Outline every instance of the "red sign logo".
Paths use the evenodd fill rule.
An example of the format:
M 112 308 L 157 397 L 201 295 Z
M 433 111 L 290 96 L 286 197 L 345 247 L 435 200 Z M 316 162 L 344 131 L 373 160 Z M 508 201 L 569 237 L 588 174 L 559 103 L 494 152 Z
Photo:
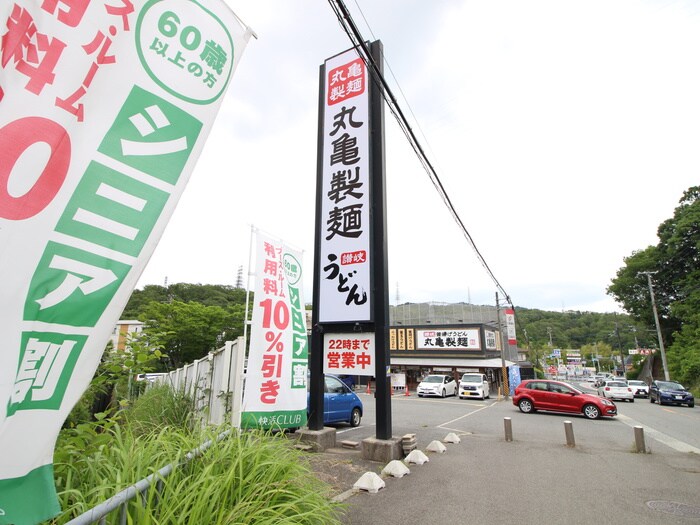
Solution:
M 342 66 L 333 69 L 328 73 L 327 94 L 327 105 L 330 106 L 364 93 L 366 86 L 366 70 L 364 62 L 360 57 L 351 62 Z
M 367 262 L 367 255 L 365 250 L 360 250 L 353 252 L 346 252 L 341 254 L 340 261 L 341 265 L 358 264 Z

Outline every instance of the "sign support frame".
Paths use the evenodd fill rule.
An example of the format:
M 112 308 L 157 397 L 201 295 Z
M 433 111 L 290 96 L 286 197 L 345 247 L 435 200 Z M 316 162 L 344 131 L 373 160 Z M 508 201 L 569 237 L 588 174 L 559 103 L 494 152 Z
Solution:
M 370 177 L 369 183 L 370 203 L 370 288 L 369 293 L 371 304 L 370 321 L 320 323 L 322 252 L 321 237 L 318 233 L 323 220 L 322 213 L 324 134 L 325 86 L 327 72 L 325 63 L 320 66 L 319 79 L 320 90 L 319 96 L 318 145 L 317 153 L 316 222 L 317 231 L 314 252 L 313 300 L 311 346 L 309 361 L 310 378 L 308 428 L 313 431 L 323 430 L 323 408 L 324 402 L 323 339 L 325 333 L 375 332 L 375 361 L 376 437 L 380 440 L 391 440 L 392 434 L 389 335 L 389 306 L 385 168 L 384 109 L 381 80 L 376 73 L 383 74 L 383 47 L 380 40 L 369 43 L 369 54 L 377 69 L 367 66 L 367 76 L 369 80 L 369 155 Z M 367 44 L 362 44 L 362 48 L 367 51 Z

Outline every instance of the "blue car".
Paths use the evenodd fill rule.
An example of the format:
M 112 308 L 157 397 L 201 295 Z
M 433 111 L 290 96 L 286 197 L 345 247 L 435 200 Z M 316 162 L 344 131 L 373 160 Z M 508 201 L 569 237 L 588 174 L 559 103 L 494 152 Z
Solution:
M 654 380 L 651 385 L 649 391 L 649 398 L 651 403 L 658 402 L 659 405 L 668 404 L 680 405 L 685 404 L 689 407 L 694 407 L 695 402 L 693 394 L 686 389 L 679 383 L 672 381 L 668 381 Z
M 354 392 L 350 390 L 346 384 L 337 377 L 332 375 L 324 375 L 324 424 L 345 422 L 354 427 L 359 427 L 363 413 L 363 405 L 360 399 Z M 308 405 L 308 393 L 307 395 L 307 407 Z

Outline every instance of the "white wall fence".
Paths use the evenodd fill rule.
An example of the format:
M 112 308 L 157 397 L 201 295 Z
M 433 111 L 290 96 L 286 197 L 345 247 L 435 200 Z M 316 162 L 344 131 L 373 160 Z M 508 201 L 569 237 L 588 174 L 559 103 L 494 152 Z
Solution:
M 177 391 L 183 391 L 192 396 L 194 400 L 197 413 L 201 415 L 203 422 L 216 425 L 229 421 L 236 428 L 240 428 L 241 406 L 244 380 L 245 340 L 242 336 L 235 341 L 227 341 L 223 347 L 211 352 L 205 357 L 178 369 L 162 375 L 153 380 L 153 384 L 167 384 Z

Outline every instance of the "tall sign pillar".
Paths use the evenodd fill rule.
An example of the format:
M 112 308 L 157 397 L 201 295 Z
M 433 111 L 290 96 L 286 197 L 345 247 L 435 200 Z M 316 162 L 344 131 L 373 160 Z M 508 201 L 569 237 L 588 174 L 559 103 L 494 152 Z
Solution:
M 384 107 L 381 86 L 377 77 L 371 77 L 370 88 L 370 143 L 372 207 L 371 211 L 372 229 L 371 243 L 374 256 L 374 295 L 373 308 L 376 345 L 375 354 L 376 400 L 376 411 L 377 439 L 388 440 L 392 438 L 390 360 L 388 336 L 389 324 L 388 258 L 387 247 L 384 136 Z M 379 73 L 383 75 L 383 47 L 380 40 L 370 43 L 370 50 L 373 61 L 378 67 Z
M 363 455 L 372 459 L 396 459 L 402 455 L 400 441 L 392 437 L 390 367 L 388 336 L 389 315 L 384 160 L 383 103 L 381 81 L 377 74 L 382 72 L 382 44 L 378 41 L 346 51 L 326 60 L 320 69 L 318 164 L 316 203 L 316 225 L 310 374 L 309 431 L 323 431 L 324 372 L 375 377 L 376 420 L 377 436 L 373 443 L 363 447 Z

